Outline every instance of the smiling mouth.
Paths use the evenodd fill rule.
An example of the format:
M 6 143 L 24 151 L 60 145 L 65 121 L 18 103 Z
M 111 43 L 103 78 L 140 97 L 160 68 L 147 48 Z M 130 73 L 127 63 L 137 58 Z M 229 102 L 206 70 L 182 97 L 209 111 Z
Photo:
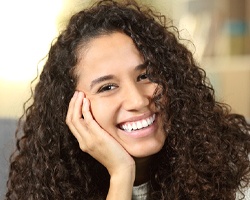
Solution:
M 145 119 L 133 122 L 130 122 L 125 124 L 119 125 L 119 128 L 123 130 L 123 131 L 130 132 L 137 130 L 139 130 L 149 126 L 154 123 L 156 115 L 154 113 L 153 115 Z

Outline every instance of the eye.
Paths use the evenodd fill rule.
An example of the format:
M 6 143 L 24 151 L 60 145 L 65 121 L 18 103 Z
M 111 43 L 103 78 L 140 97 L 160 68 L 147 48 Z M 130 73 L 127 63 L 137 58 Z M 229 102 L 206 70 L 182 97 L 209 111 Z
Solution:
M 145 71 L 145 73 L 139 75 L 137 79 L 137 81 L 139 81 L 143 80 L 148 79 L 148 75 Z
M 116 88 L 117 88 L 117 86 L 113 84 L 108 84 L 104 85 L 98 89 L 97 93 L 100 93 L 112 90 Z

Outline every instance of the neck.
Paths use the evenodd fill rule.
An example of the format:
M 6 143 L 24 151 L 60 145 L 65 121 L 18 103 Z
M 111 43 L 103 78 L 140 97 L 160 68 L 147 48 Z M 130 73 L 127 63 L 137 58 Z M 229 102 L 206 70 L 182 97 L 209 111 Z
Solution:
M 150 172 L 149 174 L 150 167 L 149 167 L 151 163 L 152 157 L 151 155 L 150 157 L 140 158 L 134 158 L 136 165 L 136 175 L 134 185 L 136 186 L 142 184 L 146 182 L 148 182 L 150 177 L 149 178 Z

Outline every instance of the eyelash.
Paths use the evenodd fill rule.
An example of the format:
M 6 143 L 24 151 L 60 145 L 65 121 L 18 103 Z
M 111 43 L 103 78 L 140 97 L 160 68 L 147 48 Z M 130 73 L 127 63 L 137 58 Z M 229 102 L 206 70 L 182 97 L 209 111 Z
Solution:
M 113 90 L 111 87 L 113 87 L 117 88 L 117 85 L 113 84 L 105 84 L 107 85 L 103 85 L 102 87 L 98 89 L 97 93 L 108 92 L 106 91 Z M 143 80 L 148 79 L 148 76 L 146 72 L 144 73 L 139 75 L 137 79 L 137 81 L 139 81 Z M 144 77 L 144 78 L 141 77 L 145 76 Z
M 105 84 L 107 85 L 103 85 L 100 89 L 98 89 L 97 93 L 100 93 L 105 92 L 113 89 L 110 89 L 110 87 L 118 87 L 114 84 Z
M 145 76 L 142 80 L 148 79 L 148 74 L 146 72 L 138 76 L 137 81 L 140 81 L 143 76 Z

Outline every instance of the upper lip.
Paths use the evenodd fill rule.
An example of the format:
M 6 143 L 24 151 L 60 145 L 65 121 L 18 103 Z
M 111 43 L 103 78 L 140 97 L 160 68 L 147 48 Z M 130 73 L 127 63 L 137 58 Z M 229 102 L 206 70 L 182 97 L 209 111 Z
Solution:
M 147 118 L 153 115 L 154 114 L 156 113 L 148 112 L 150 113 L 145 113 L 138 116 L 136 116 L 130 117 L 126 119 L 119 123 L 119 125 L 121 125 L 125 123 L 134 122 L 142 120 Z

